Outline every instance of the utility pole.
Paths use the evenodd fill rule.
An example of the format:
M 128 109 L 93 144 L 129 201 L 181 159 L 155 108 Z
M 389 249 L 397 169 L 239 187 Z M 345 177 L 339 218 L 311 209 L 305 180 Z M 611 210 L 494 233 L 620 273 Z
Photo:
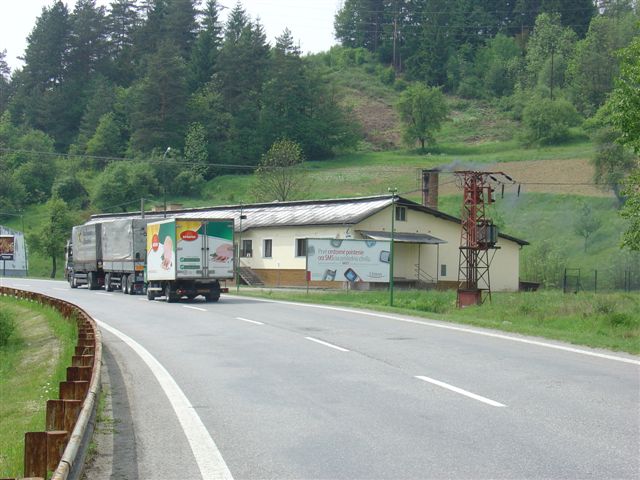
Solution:
M 163 186 L 164 208 L 164 217 L 166 220 L 167 214 L 167 201 L 166 196 L 167 192 L 166 173 L 167 168 L 166 167 L 166 158 L 167 154 L 171 151 L 170 147 L 167 147 L 167 148 L 163 155 Z
M 392 195 L 391 221 L 391 225 L 390 256 L 389 291 L 390 295 L 389 302 L 390 306 L 393 306 L 394 284 L 394 259 L 395 255 L 394 250 L 394 234 L 395 226 L 396 204 L 396 194 L 398 190 L 395 186 L 394 188 L 388 188 L 388 190 Z
M 457 301 L 458 308 L 473 305 L 481 305 L 484 301 L 483 292 L 491 299 L 490 273 L 489 269 L 493 257 L 489 255 L 489 250 L 497 250 L 498 231 L 492 220 L 486 217 L 485 210 L 486 205 L 494 202 L 492 182 L 499 183 L 498 176 L 504 176 L 509 182 L 514 183 L 511 177 L 501 172 L 456 171 L 455 174 L 463 189 L 463 201 L 461 219 L 461 235 L 459 259 Z

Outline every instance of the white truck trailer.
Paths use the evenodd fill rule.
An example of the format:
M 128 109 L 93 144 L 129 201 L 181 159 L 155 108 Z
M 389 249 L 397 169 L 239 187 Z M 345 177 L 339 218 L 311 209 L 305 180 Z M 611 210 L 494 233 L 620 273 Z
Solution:
M 67 246 L 65 272 L 68 281 L 72 289 L 77 287 L 86 284 L 90 290 L 94 290 L 100 288 L 104 282 L 104 273 L 102 267 L 101 228 L 101 223 L 91 223 L 72 227 L 72 232 L 71 241 Z
M 144 293 L 144 271 L 146 256 L 146 226 L 149 220 L 141 218 L 123 218 L 121 219 L 110 219 L 101 222 L 102 269 L 104 273 L 104 286 L 107 291 L 118 289 L 127 294 Z
M 229 290 L 221 287 L 220 281 L 234 278 L 234 223 L 232 219 L 173 218 L 147 225 L 147 247 L 146 270 L 147 296 L 150 301 L 164 295 L 166 302 L 174 302 L 183 297 L 192 299 L 199 295 L 203 295 L 207 301 L 218 301 L 221 293 Z

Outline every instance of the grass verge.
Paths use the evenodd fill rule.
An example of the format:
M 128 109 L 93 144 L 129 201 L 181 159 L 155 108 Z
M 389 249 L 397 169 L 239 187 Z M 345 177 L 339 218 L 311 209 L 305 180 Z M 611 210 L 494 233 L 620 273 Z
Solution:
M 0 349 L 0 477 L 17 477 L 23 475 L 24 434 L 29 431 L 42 431 L 45 427 L 46 399 L 57 398 L 57 384 L 66 378 L 66 368 L 70 363 L 77 337 L 77 328 L 74 322 L 66 320 L 57 312 L 51 308 L 24 301 L 4 297 L 0 297 L 0 308 L 12 316 L 16 324 L 16 330 L 5 346 Z
M 482 327 L 558 340 L 575 344 L 640 354 L 640 295 L 618 293 L 600 294 L 584 293 L 566 295 L 556 291 L 544 291 L 528 293 L 494 293 L 492 303 L 460 310 L 456 308 L 456 293 L 452 291 L 394 291 L 394 307 L 389 307 L 389 292 L 340 292 L 312 291 L 308 294 L 304 292 L 265 290 L 242 290 L 243 295 L 296 302 L 326 304 L 369 309 L 461 323 Z

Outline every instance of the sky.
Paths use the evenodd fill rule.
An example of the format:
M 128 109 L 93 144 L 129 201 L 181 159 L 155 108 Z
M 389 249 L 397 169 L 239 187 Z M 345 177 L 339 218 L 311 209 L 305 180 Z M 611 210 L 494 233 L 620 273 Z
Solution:
M 336 43 L 333 36 L 333 17 L 344 0 L 241 0 L 242 5 L 253 20 L 259 17 L 266 31 L 270 43 L 288 27 L 304 53 L 324 51 Z M 17 57 L 23 56 L 26 45 L 26 40 L 44 6 L 50 6 L 54 0 L 0 0 L 0 51 L 7 49 L 6 61 L 13 70 L 23 65 Z M 223 21 L 228 11 L 235 6 L 237 0 L 222 0 L 218 3 L 226 7 L 221 14 Z M 76 0 L 64 0 L 71 11 Z M 96 0 L 99 5 L 108 6 L 110 0 Z

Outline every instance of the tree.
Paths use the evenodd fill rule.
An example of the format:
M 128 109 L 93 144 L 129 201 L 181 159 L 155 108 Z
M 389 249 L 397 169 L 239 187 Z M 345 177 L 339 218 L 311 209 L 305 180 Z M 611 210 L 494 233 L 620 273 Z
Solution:
M 607 104 L 614 127 L 621 132 L 621 142 L 633 149 L 636 154 L 640 154 L 640 37 L 636 37 L 629 46 L 622 50 L 621 55 L 622 60 L 619 78 Z M 627 201 L 621 212 L 622 217 L 628 220 L 629 224 L 623 238 L 623 245 L 632 250 L 640 250 L 640 168 L 636 166 L 626 183 L 626 187 L 623 192 L 627 197 Z
M 221 7 L 218 3 L 218 0 L 207 0 L 201 23 L 201 29 L 197 36 L 191 55 L 190 66 L 192 81 L 192 91 L 212 80 L 218 57 L 219 50 L 222 43 L 222 29 L 219 19 L 219 14 Z
M 11 70 L 6 61 L 6 56 L 7 52 L 5 48 L 5 50 L 0 51 L 0 116 L 6 110 L 9 98 L 10 92 L 10 80 Z
M 617 17 L 601 16 L 594 17 L 585 38 L 576 44 L 575 53 L 568 65 L 568 80 L 570 97 L 580 112 L 588 116 L 593 115 L 605 101 L 608 94 L 613 88 L 615 79 L 618 75 L 620 59 L 615 55 L 615 51 L 628 45 L 634 35 L 638 33 L 637 18 L 632 14 L 626 14 L 621 18 Z
M 149 152 L 154 148 L 165 150 L 168 145 L 177 148 L 181 146 L 184 139 L 187 117 L 187 105 L 188 94 L 186 78 L 186 65 L 177 48 L 169 42 L 163 42 L 157 52 L 149 58 L 146 75 L 138 84 L 133 87 L 133 108 L 130 121 L 132 130 L 131 145 L 135 151 Z
M 109 164 L 97 178 L 95 187 L 92 193 L 92 204 L 103 211 L 116 210 L 126 211 L 128 206 L 139 201 L 140 198 L 159 191 L 157 181 L 150 164 L 139 162 L 133 162 L 117 161 Z M 166 168 L 163 164 L 160 168 Z
M 628 198 L 620 214 L 623 218 L 627 219 L 629 223 L 627 229 L 623 235 L 622 245 L 634 251 L 640 251 L 640 168 L 636 168 L 632 174 L 626 179 L 626 186 L 622 193 Z
M 255 193 L 260 201 L 270 201 L 274 200 L 285 201 L 293 199 L 303 191 L 305 177 L 300 167 L 304 160 L 303 154 L 300 145 L 288 139 L 283 139 L 275 142 L 261 160 L 256 171 Z
M 201 175 L 204 177 L 208 170 L 208 148 L 205 129 L 203 125 L 197 122 L 190 125 L 186 135 L 185 146 L 185 158 L 189 164 L 189 168 L 193 173 Z
M 588 242 L 589 238 L 600 228 L 602 221 L 594 215 L 589 203 L 583 203 L 579 208 L 579 212 L 574 224 L 574 232 L 578 235 L 584 238 L 584 251 L 587 252 Z
M 563 99 L 552 100 L 548 98 L 542 98 L 533 97 L 524 109 L 523 113 L 524 137 L 525 141 L 531 144 L 557 144 L 567 139 L 569 135 L 569 128 L 578 124 L 580 120 L 579 115 L 571 103 Z
M 548 87 L 550 91 L 550 100 L 554 98 L 554 88 L 564 86 L 564 73 L 567 61 L 572 55 L 576 39 L 576 33 L 570 28 L 561 26 L 560 16 L 543 13 L 536 18 L 534 31 L 527 45 L 526 66 L 528 75 L 527 86 L 533 86 L 539 83 Z
M 99 122 L 95 132 L 87 144 L 86 153 L 91 156 L 104 157 L 119 157 L 123 155 L 125 150 L 122 132 L 119 126 L 114 113 L 110 112 L 102 116 Z
M 33 249 L 50 258 L 52 262 L 52 269 L 50 277 L 55 278 L 57 270 L 57 259 L 62 256 L 70 232 L 72 227 L 76 222 L 74 216 L 70 211 L 68 205 L 62 200 L 58 198 L 52 198 L 47 202 L 46 207 L 47 216 L 46 221 L 42 223 L 37 231 L 33 234 L 29 236 L 29 244 Z
M 403 134 L 405 141 L 408 145 L 414 145 L 416 141 L 420 141 L 421 149 L 424 150 L 426 142 L 434 142 L 434 133 L 440 129 L 442 123 L 446 118 L 448 114 L 448 109 L 444 96 L 439 88 L 428 87 L 421 83 L 415 83 L 402 93 L 397 107 L 403 123 Z

